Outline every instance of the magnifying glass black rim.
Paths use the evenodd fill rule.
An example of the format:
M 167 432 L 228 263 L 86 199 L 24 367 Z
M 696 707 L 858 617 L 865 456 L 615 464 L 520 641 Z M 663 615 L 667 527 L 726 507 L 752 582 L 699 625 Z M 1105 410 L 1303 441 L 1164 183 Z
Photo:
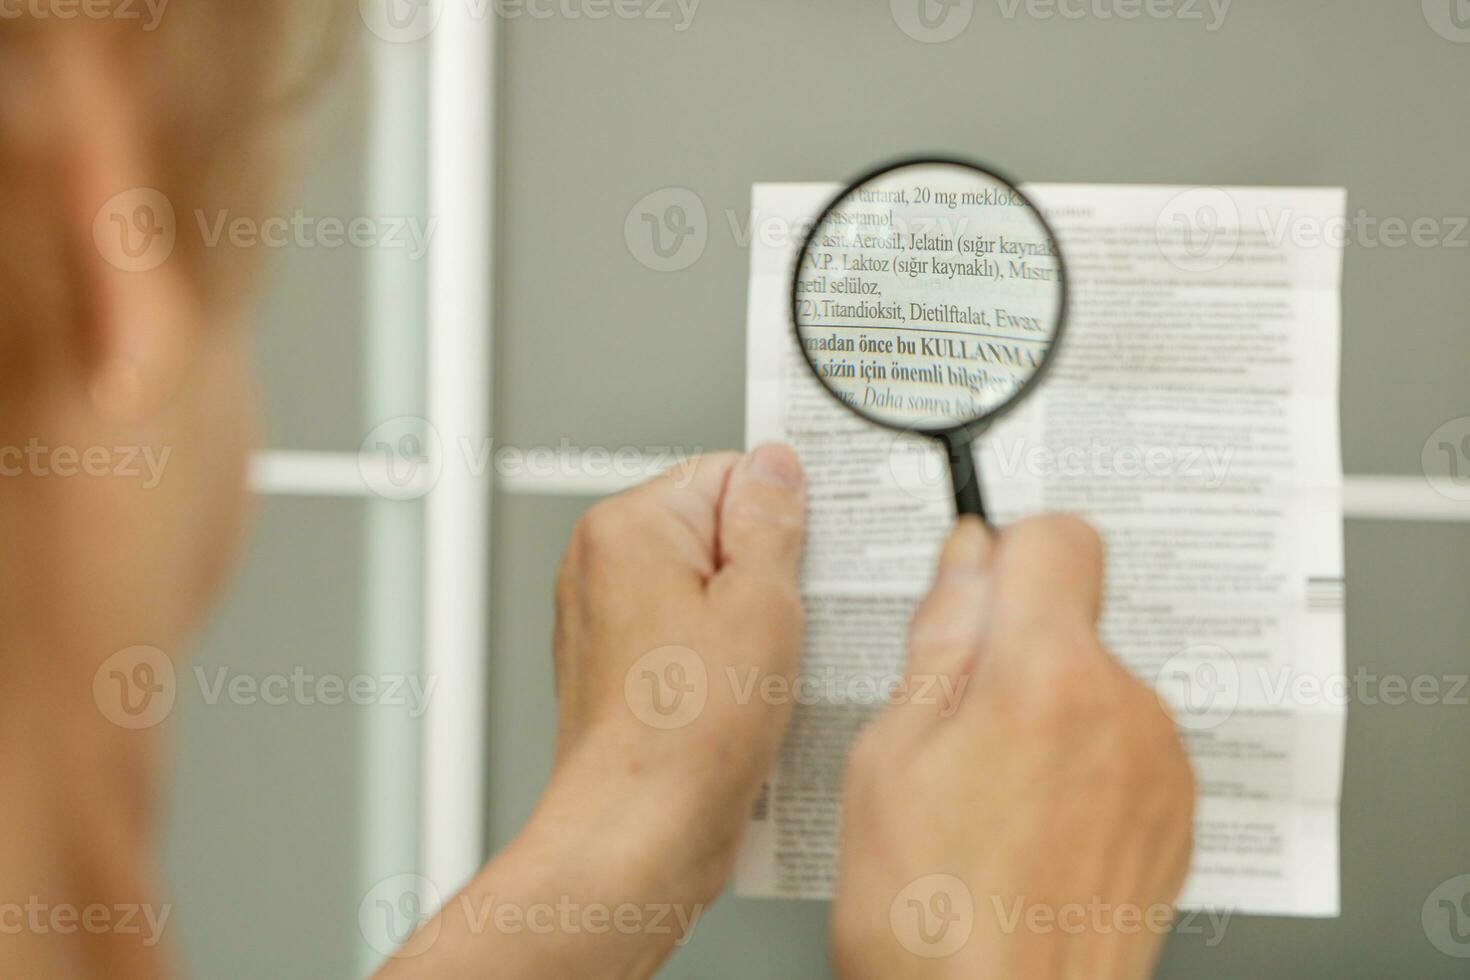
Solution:
M 839 396 L 835 399 L 864 420 L 889 429 L 945 439 L 970 441 L 1011 410 L 1036 389 L 1053 362 L 1067 325 L 1070 295 L 1067 265 L 1058 239 L 1050 223 L 1034 202 L 1015 182 L 991 167 L 958 157 L 939 155 L 917 155 L 896 160 L 875 168 L 850 181 L 823 209 L 807 231 L 792 274 L 791 291 L 791 311 L 793 330 L 803 361 L 813 376 L 824 388 L 835 396 L 839 394 L 817 370 L 807 353 L 803 342 L 798 290 L 804 259 L 811 249 L 815 235 L 835 209 L 860 187 L 890 172 L 914 166 L 929 165 L 949 165 L 969 170 L 1010 187 L 1036 217 L 1052 246 L 1057 258 L 1061 293 L 1051 345 L 1048 354 L 1028 380 L 1007 400 L 978 418 L 952 426 L 931 428 L 891 423 L 868 414 Z

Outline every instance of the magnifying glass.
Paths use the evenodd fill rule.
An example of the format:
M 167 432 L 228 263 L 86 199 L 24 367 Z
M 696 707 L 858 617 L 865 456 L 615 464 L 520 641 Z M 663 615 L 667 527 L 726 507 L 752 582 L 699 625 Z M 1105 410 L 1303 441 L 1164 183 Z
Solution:
M 1068 299 L 1064 259 L 1051 227 L 1029 198 L 1011 182 L 984 166 L 958 159 L 918 158 L 890 164 L 856 179 L 829 203 L 811 227 L 801 251 L 792 286 L 793 324 L 806 362 L 826 390 L 858 415 L 880 426 L 933 437 L 946 447 L 957 512 L 987 518 L 972 447 L 973 440 L 1038 386 L 1062 339 Z

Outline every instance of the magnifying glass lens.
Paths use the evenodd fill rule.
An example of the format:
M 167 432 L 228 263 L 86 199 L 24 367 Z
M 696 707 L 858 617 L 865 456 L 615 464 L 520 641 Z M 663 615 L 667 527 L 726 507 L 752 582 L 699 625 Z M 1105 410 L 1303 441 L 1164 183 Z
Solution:
M 801 254 L 793 292 L 793 310 L 799 342 L 817 378 L 840 400 L 875 423 L 937 435 L 971 428 L 1007 409 L 1036 378 L 1052 352 L 1064 315 L 1063 267 L 1057 244 L 1045 220 L 1017 188 L 984 169 L 957 162 L 926 161 L 889 168 L 848 187 L 815 222 Z

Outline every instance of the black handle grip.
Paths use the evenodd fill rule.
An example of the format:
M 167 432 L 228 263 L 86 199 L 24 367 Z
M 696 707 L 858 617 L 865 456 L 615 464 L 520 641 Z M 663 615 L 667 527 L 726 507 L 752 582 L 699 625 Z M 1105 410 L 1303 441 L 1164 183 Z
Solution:
M 966 436 L 957 434 L 941 438 L 946 447 L 957 512 L 958 516 L 973 515 L 979 517 L 988 527 L 990 523 L 984 504 L 978 469 L 975 463 L 972 444 Z

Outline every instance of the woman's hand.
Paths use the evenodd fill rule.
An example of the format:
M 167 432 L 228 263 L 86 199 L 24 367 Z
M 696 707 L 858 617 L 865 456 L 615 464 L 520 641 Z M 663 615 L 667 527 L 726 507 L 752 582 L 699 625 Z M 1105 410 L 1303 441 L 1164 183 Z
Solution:
M 840 977 L 885 980 L 909 977 L 1144 978 L 1152 969 L 1189 863 L 1194 793 L 1190 766 L 1166 710 L 1102 647 L 1095 630 L 1101 598 L 1102 563 L 1099 539 L 1087 525 L 1068 517 L 1025 521 L 995 538 L 976 521 L 962 522 L 942 554 L 934 586 L 912 620 L 907 669 L 912 676 L 949 678 L 964 694 L 952 714 L 918 703 L 894 705 L 866 731 L 852 755 L 846 784 L 840 881 L 833 911 L 832 956 Z
M 765 446 L 753 453 L 710 456 L 592 508 L 577 524 L 558 577 L 554 653 L 559 714 L 554 768 L 548 788 L 521 834 L 402 949 L 385 974 L 419 977 L 649 977 L 721 889 L 732 868 L 747 815 L 772 762 L 791 710 L 789 699 L 761 699 L 759 678 L 776 676 L 790 684 L 801 644 L 801 610 L 796 580 L 804 526 L 805 490 L 799 461 L 787 446 Z
M 555 658 L 559 717 L 554 782 L 569 787 L 562 802 L 563 819 L 584 819 L 593 827 L 630 810 L 663 835 L 664 861 L 684 860 L 704 899 L 713 898 L 728 875 L 750 807 L 769 769 L 791 711 L 790 699 L 768 704 L 750 677 L 794 676 L 801 639 L 801 607 L 796 583 L 805 516 L 804 482 L 797 456 L 787 447 L 772 444 L 744 457 L 726 454 L 698 459 L 691 474 L 672 474 L 591 508 L 576 526 L 558 578 Z

